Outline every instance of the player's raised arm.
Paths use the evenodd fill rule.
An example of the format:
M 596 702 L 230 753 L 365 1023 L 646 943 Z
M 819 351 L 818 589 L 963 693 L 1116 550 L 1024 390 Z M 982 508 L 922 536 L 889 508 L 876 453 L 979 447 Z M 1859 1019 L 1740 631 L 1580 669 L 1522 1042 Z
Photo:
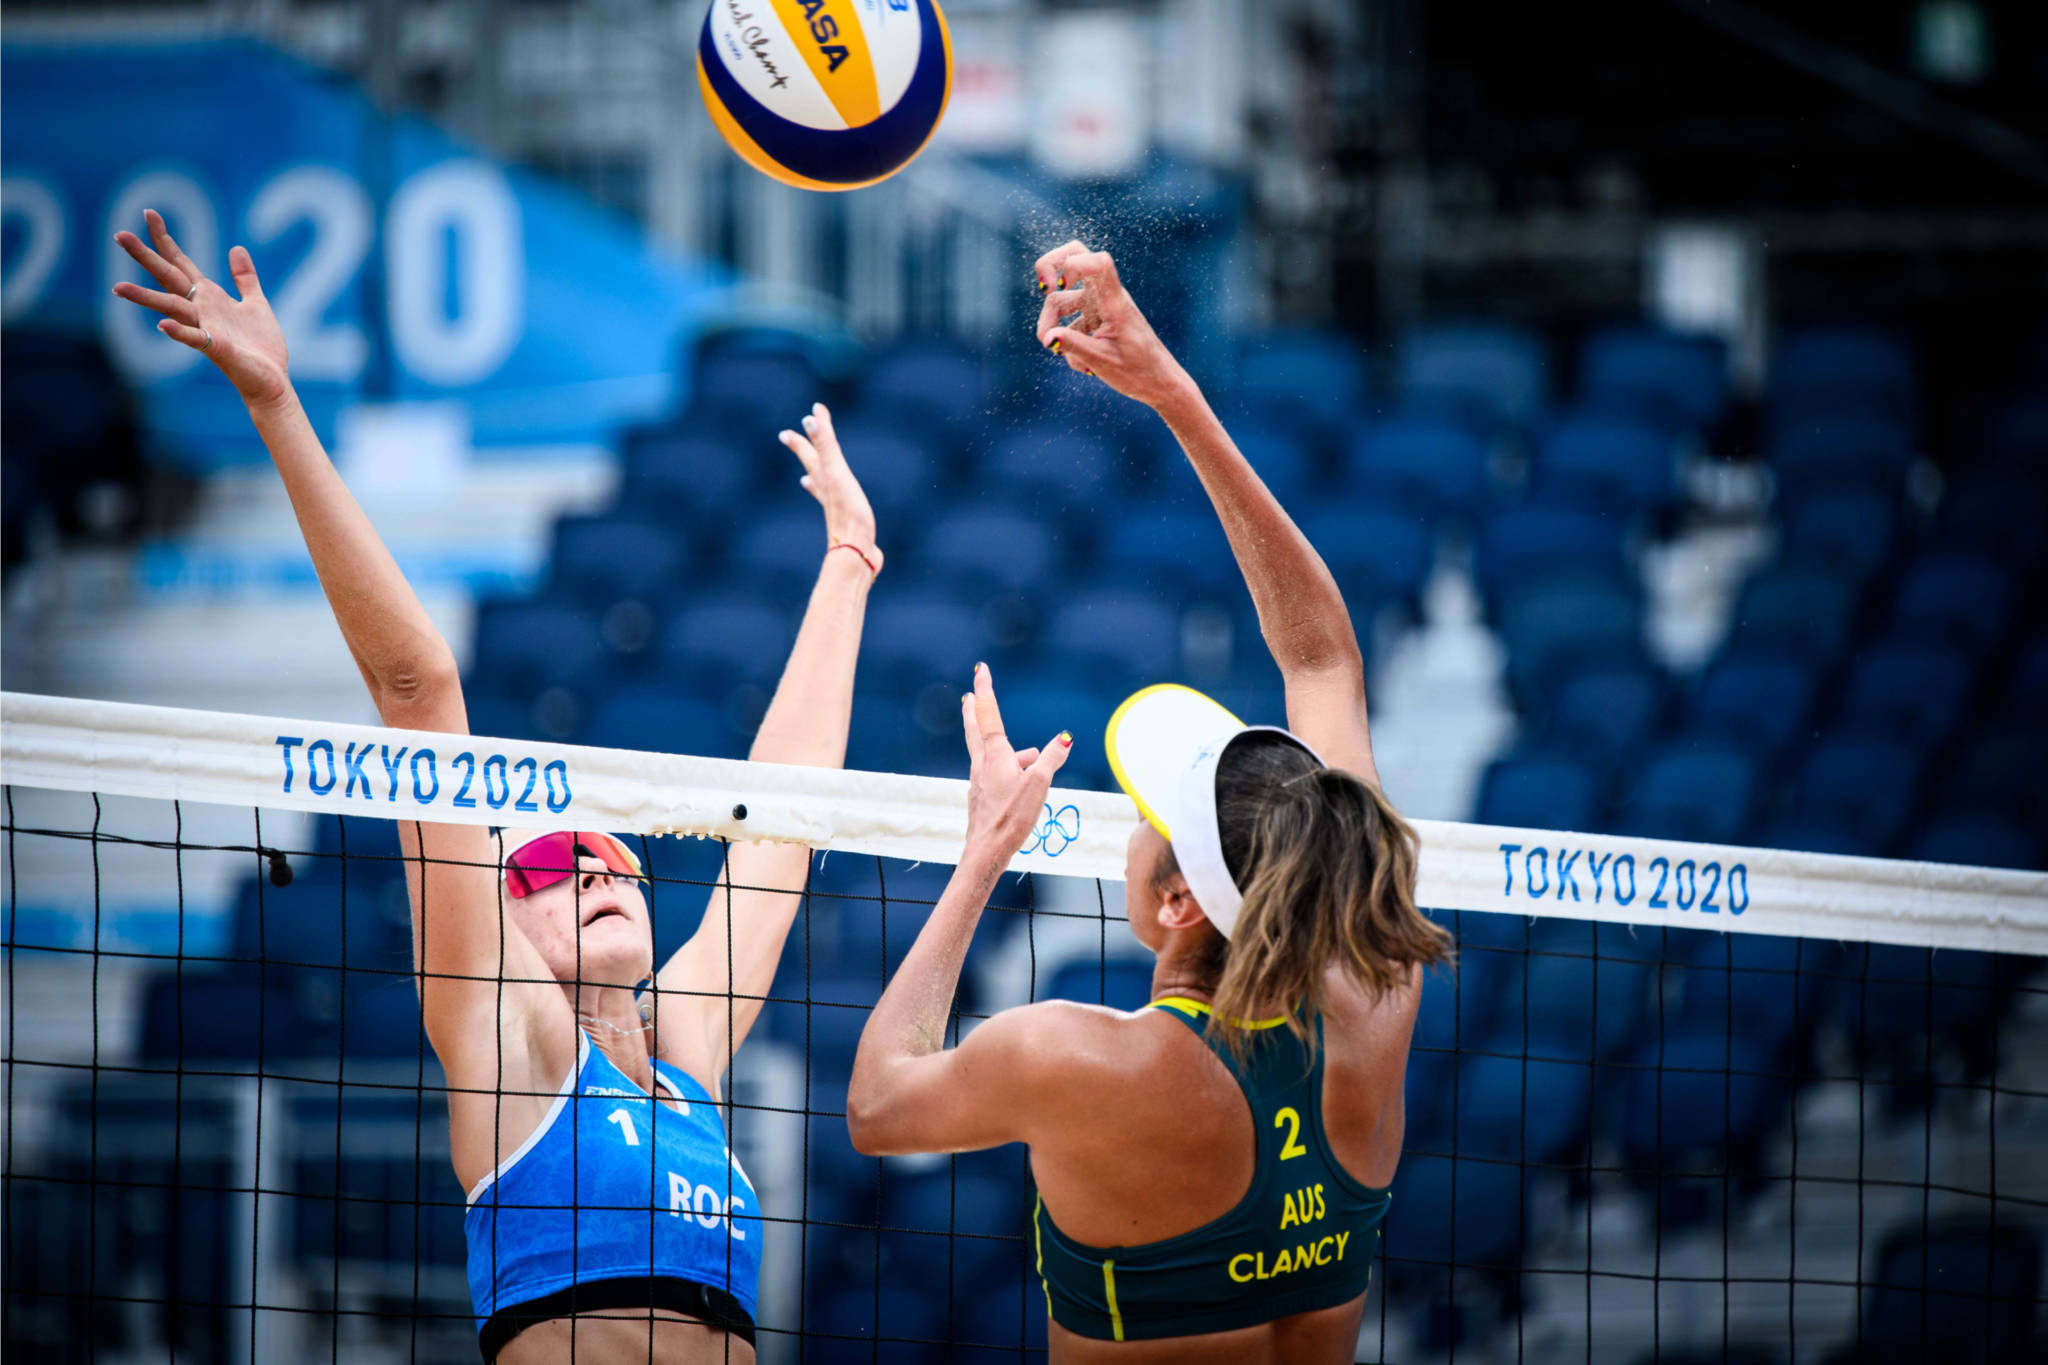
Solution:
M 1332 763 L 1377 783 L 1370 743 L 1361 652 L 1338 586 L 1314 548 L 1240 453 L 1197 385 L 1159 339 L 1120 280 L 1112 256 L 1071 241 L 1039 258 L 1033 270 L 1045 300 L 1037 327 L 1038 340 L 1079 372 L 1092 375 L 1157 412 L 1177 438 L 1212 500 L 1258 611 L 1262 632 L 1286 684 L 1288 726 Z
M 1053 779 L 1071 751 L 1072 736 L 1063 732 L 1042 748 L 1013 749 L 1004 728 L 988 667 L 976 665 L 973 694 L 962 698 L 962 716 L 970 762 L 967 836 L 955 873 L 863 1029 L 846 1100 L 849 1132 L 856 1149 L 869 1154 L 973 1150 L 1035 1137 L 1035 1125 L 1061 1117 L 1046 1108 L 1046 1077 L 1060 1072 L 1061 1043 L 1072 1038 L 1067 1002 L 1042 1002 L 1002 1012 L 975 1028 L 956 1049 L 943 1042 L 967 949 L 993 887 L 1035 824 Z
M 835 768 L 843 765 L 850 722 L 855 671 L 869 588 L 883 565 L 872 509 L 841 450 L 828 409 L 817 403 L 797 431 L 783 431 L 782 440 L 803 463 L 802 486 L 818 500 L 825 516 L 820 569 L 798 636 L 749 754 L 753 761 Z M 657 975 L 657 1025 L 664 1055 L 717 1093 L 718 1081 L 761 1010 L 808 876 L 809 850 L 797 845 L 733 844 L 700 926 Z
M 158 330 L 211 359 L 241 395 L 283 481 L 330 608 L 385 725 L 466 735 L 468 726 L 456 661 L 368 518 L 336 472 L 290 382 L 286 344 L 246 248 L 235 246 L 229 258 L 235 293 L 206 277 L 169 235 L 160 214 L 146 213 L 149 243 L 124 230 L 115 239 L 162 287 L 159 292 L 125 281 L 113 286 L 116 295 L 164 315 Z M 423 1021 L 444 1063 L 456 1072 L 469 1057 L 496 1075 L 497 1061 L 480 1056 L 505 993 L 500 976 L 522 982 L 551 977 L 522 932 L 498 912 L 496 844 L 482 827 L 400 823 L 414 908 L 415 963 L 422 976 Z M 529 993 L 514 988 L 509 999 L 523 1002 Z

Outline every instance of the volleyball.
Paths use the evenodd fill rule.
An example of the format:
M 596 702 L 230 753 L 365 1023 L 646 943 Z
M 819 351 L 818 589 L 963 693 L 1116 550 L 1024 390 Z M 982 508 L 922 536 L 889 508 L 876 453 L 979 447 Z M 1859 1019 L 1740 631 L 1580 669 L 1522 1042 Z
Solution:
M 951 49 L 946 24 L 936 0 L 713 0 L 702 27 L 697 62 L 700 88 L 710 116 L 727 143 L 750 165 L 783 183 L 814 190 L 843 191 L 877 183 L 900 170 L 918 155 L 940 123 L 951 88 Z

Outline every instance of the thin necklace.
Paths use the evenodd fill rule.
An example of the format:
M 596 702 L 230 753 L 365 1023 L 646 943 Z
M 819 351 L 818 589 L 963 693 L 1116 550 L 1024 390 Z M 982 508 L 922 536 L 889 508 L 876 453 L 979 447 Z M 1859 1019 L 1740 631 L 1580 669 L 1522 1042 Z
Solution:
M 601 1018 L 578 1014 L 579 1022 L 608 1030 L 619 1036 L 632 1037 L 651 1030 L 652 1026 L 651 1022 L 644 1022 L 637 1028 L 624 1028 Z

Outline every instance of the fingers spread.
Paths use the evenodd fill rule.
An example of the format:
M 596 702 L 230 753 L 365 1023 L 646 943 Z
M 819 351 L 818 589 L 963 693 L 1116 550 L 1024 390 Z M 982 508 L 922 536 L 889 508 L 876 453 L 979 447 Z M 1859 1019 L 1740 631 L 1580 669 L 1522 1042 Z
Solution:
M 154 210 L 147 210 L 145 216 L 152 240 L 162 256 L 186 276 L 188 289 L 191 283 L 203 282 L 206 277 L 194 262 L 185 254 L 172 237 L 161 215 Z
M 132 232 L 116 232 L 115 241 L 155 279 L 165 290 L 182 296 L 190 289 L 192 282 Z
M 817 471 L 820 459 L 818 451 L 805 436 L 795 431 L 785 429 L 779 433 L 779 438 L 786 447 L 795 453 L 805 468 L 807 477 Z
M 199 311 L 196 304 L 180 295 L 146 289 L 131 282 L 122 281 L 115 284 L 113 291 L 117 296 L 159 312 L 182 323 L 194 326 L 199 325 Z

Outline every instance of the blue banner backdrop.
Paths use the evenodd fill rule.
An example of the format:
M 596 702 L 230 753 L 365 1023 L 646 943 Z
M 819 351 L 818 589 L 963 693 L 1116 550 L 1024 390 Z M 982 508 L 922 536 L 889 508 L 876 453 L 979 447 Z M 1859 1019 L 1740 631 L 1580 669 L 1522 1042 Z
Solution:
M 144 207 L 160 209 L 180 242 L 207 273 L 223 277 L 228 247 L 249 246 L 291 346 L 295 379 L 325 437 L 339 408 L 355 400 L 459 399 L 470 404 L 478 445 L 537 444 L 602 439 L 617 422 L 657 411 L 674 399 L 676 341 L 729 280 L 722 269 L 653 248 L 632 224 L 557 185 L 469 148 L 420 120 L 382 115 L 351 82 L 248 40 L 142 45 L 9 44 L 0 51 L 0 307 L 6 322 L 97 332 L 142 396 L 145 421 L 167 454 L 198 469 L 260 456 L 235 397 L 198 355 L 154 333 L 152 316 L 110 295 L 113 281 L 143 275 L 110 240 L 117 227 L 142 231 Z

